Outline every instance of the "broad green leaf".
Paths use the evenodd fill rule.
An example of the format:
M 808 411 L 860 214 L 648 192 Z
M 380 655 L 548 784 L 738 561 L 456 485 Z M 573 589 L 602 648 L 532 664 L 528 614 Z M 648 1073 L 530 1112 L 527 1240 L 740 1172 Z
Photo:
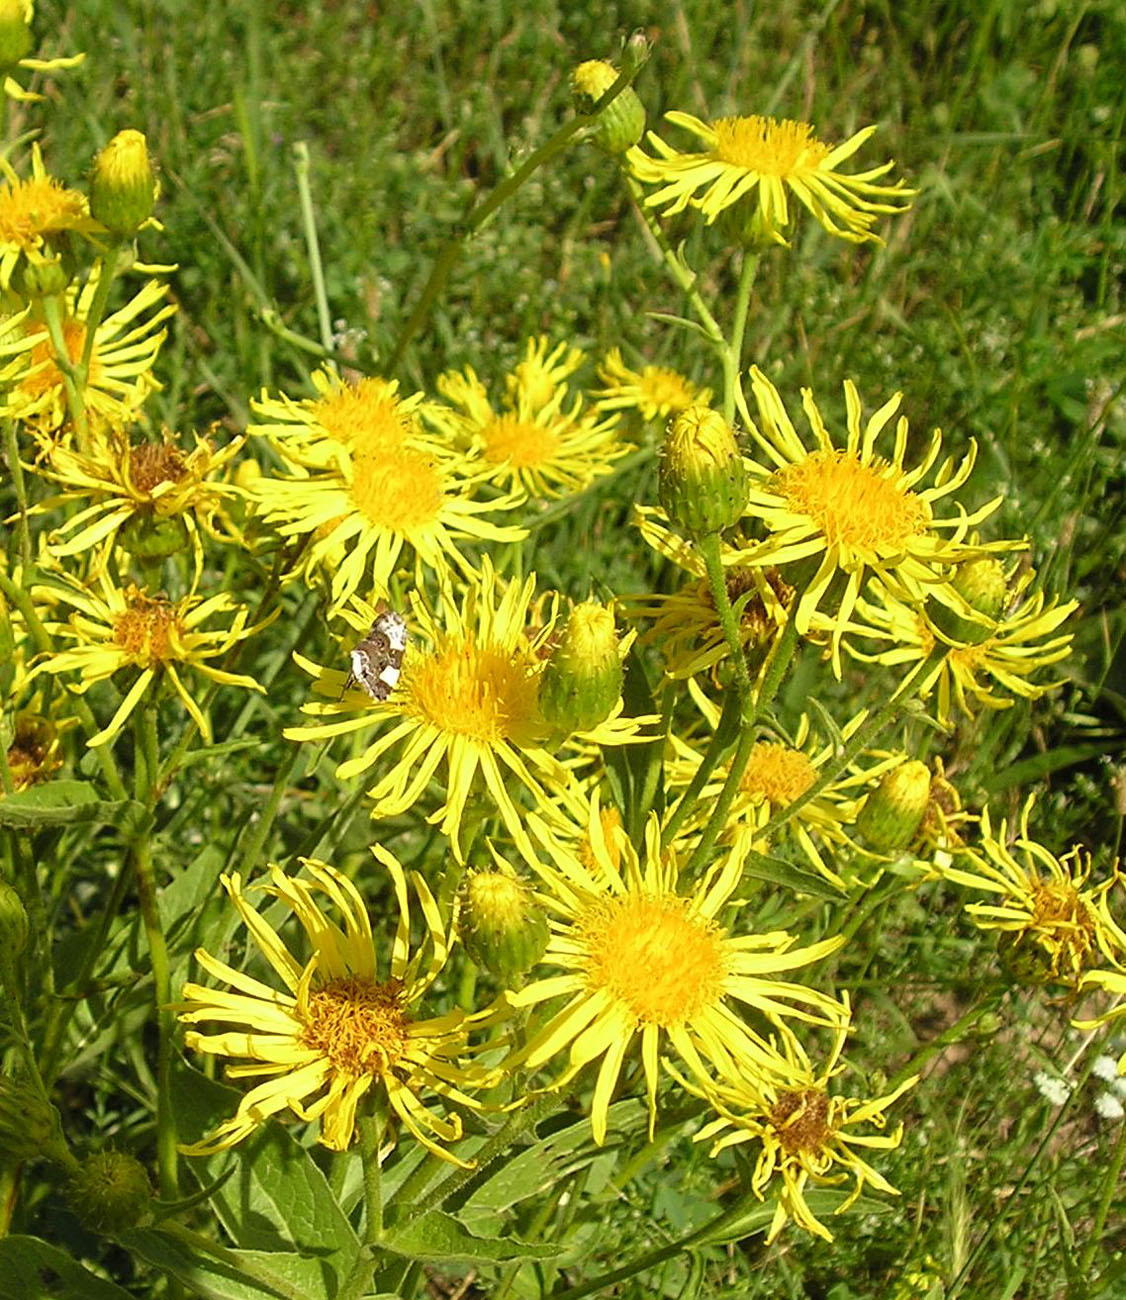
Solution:
M 840 902 L 847 896 L 843 892 L 817 873 L 786 860 L 765 854 L 753 849 L 748 852 L 743 868 L 744 875 L 801 893 Z
M 121 1235 L 122 1244 L 163 1273 L 180 1281 L 194 1300 L 334 1300 L 343 1279 L 326 1260 L 292 1252 L 224 1251 L 223 1259 L 157 1230 L 144 1230 Z
M 388 1232 L 379 1242 L 379 1248 L 407 1258 L 433 1262 L 496 1263 L 514 1260 L 549 1260 L 561 1254 L 564 1247 L 554 1244 L 530 1244 L 515 1238 L 480 1237 L 470 1233 L 455 1217 L 432 1210 L 418 1218 L 408 1218 L 406 1222 Z
M 69 1255 L 44 1241 L 28 1236 L 13 1235 L 0 1240 L 0 1300 L 91 1300 L 130 1300 L 130 1294 L 113 1283 L 96 1277 Z
M 201 1186 L 217 1180 L 235 1162 L 235 1171 L 208 1202 L 235 1243 L 245 1250 L 276 1251 L 295 1248 L 312 1257 L 337 1257 L 333 1267 L 349 1269 L 360 1248 L 358 1238 L 334 1197 L 322 1172 L 310 1155 L 282 1124 L 273 1120 L 233 1150 L 209 1157 L 188 1160 Z M 181 1141 L 195 1141 L 234 1111 L 243 1093 L 216 1083 L 185 1065 L 174 1072 L 172 1092 Z
M 1054 772 L 1097 759 L 1107 751 L 1107 745 L 1097 742 L 1055 748 L 1022 761 L 1008 765 L 994 775 L 984 777 L 981 783 L 986 793 L 996 793 L 1005 789 L 1029 785 L 1040 781 Z
M 128 833 L 134 831 L 146 814 L 143 805 L 131 800 L 107 801 L 100 798 L 96 787 L 89 783 L 75 780 L 61 780 L 42 784 L 8 795 L 0 794 L 0 827 L 21 830 L 33 830 L 44 827 L 90 822 L 113 825 Z
M 661 778 L 662 768 L 663 738 L 658 738 L 647 744 L 635 744 L 605 747 L 603 754 L 610 785 L 631 839 L 636 843 L 640 839 L 649 810 L 663 810 L 664 791 Z M 636 717 L 658 713 L 644 668 L 635 651 L 631 650 L 625 662 L 623 693 L 626 716 Z

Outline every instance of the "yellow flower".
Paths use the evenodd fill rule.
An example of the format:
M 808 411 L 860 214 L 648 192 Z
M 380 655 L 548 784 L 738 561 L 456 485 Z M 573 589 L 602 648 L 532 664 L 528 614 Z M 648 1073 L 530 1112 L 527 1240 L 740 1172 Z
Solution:
M 76 67 L 84 61 L 85 53 L 46 59 L 26 57 L 33 44 L 31 25 L 34 15 L 33 0 L 1 0 L 0 5 L 0 69 L 4 72 L 3 93 L 16 102 L 34 102 L 43 100 L 44 96 L 24 89 L 10 74 L 10 69 L 17 68 L 38 73 Z
M 216 451 L 207 439 L 194 434 L 195 446 L 190 452 L 181 451 L 166 430 L 161 442 L 132 442 L 122 433 L 112 431 L 94 435 L 90 455 L 59 445 L 49 449 L 43 475 L 62 485 L 64 490 L 50 504 L 93 499 L 92 504 L 74 514 L 48 537 L 48 550 L 55 558 L 87 554 L 100 546 L 103 564 L 112 550 L 120 530 L 182 520 L 190 535 L 198 574 L 202 567 L 201 529 L 216 541 L 241 541 L 238 528 L 225 509 L 225 501 L 239 492 L 237 488 L 217 480 L 246 440 L 238 437 Z
M 1030 837 L 1028 827 L 1034 796 L 1024 804 L 1017 833 L 1010 844 L 1007 821 L 1003 818 L 994 836 L 987 808 L 982 814 L 981 827 L 983 853 L 962 849 L 956 860 L 968 862 L 966 867 L 936 864 L 934 873 L 964 887 L 996 895 L 997 903 L 971 903 L 964 906 L 979 929 L 1003 931 L 1003 953 L 1014 967 L 1040 981 L 1057 981 L 1075 989 L 1101 953 L 1116 966 L 1126 955 L 1126 937 L 1111 919 L 1105 904 L 1106 896 L 1123 879 L 1116 865 L 1100 885 L 1085 888 L 1091 869 L 1091 856 L 1077 847 L 1060 859 Z
M 608 1108 L 628 1051 L 639 1047 L 652 1125 L 655 1121 L 660 1054 L 671 1047 L 699 1080 L 709 1080 L 705 1059 L 723 1076 L 768 1074 L 785 1068 L 774 1045 L 746 1023 L 733 1004 L 742 1004 L 786 1039 L 791 1019 L 835 1026 L 847 1017 L 847 1007 L 806 986 L 777 979 L 778 974 L 809 965 L 836 950 L 842 941 L 834 937 L 799 949 L 786 931 L 736 936 L 716 919 L 738 886 L 749 841 L 744 835 L 685 893 L 675 853 L 661 848 L 658 817 L 648 823 L 641 857 L 620 826 L 604 821 L 597 796 L 589 802 L 585 855 L 554 835 L 536 813 L 528 819 L 553 865 L 529 859 L 541 878 L 541 901 L 552 919 L 553 934 L 541 964 L 561 969 L 504 996 L 517 1009 L 565 996 L 567 1004 L 543 1023 L 530 1027 L 527 1041 L 505 1065 L 535 1069 L 567 1050 L 568 1063 L 557 1081 L 563 1083 L 600 1058 L 590 1110 L 594 1141 L 605 1140 Z
M 794 429 L 776 389 L 759 369 L 751 368 L 752 383 L 762 431 L 748 418 L 750 434 L 774 469 L 753 465 L 747 516 L 758 521 L 768 536 L 745 556 L 748 561 L 779 566 L 821 557 L 816 571 L 802 592 L 796 608 L 796 630 L 803 635 L 811 628 L 814 616 L 831 596 L 833 670 L 840 676 L 840 642 L 866 578 L 876 574 L 913 602 L 922 603 L 930 587 L 948 580 L 949 565 L 997 549 L 1010 549 L 1019 543 L 966 544 L 968 530 L 993 512 L 1001 502 L 999 496 L 969 515 L 960 508 L 948 519 L 935 518 L 934 506 L 966 483 L 976 456 L 975 442 L 956 469 L 949 459 L 936 472 L 934 487 L 919 487 L 934 466 L 941 450 L 941 432 L 936 429 L 922 461 L 909 471 L 904 463 L 908 445 L 908 421 L 901 415 L 895 425 L 895 442 L 890 460 L 875 453 L 875 443 L 900 406 L 901 394 L 895 394 L 862 425 L 860 399 L 854 383 L 846 380 L 847 436 L 844 448 L 836 446 L 809 389 L 803 390 L 803 406 L 817 445 L 811 452 Z
M 812 735 L 808 716 L 803 714 L 793 739 L 759 739 L 753 745 L 726 821 L 730 832 L 757 832 L 775 815 L 806 794 L 821 778 L 823 768 L 838 759 L 841 744 L 847 742 L 863 725 L 868 715 L 864 710 L 845 723 L 838 736 L 821 743 Z M 902 761 L 902 755 L 881 757 L 864 768 L 858 761 L 798 809 L 785 826 L 784 835 L 792 840 L 813 869 L 839 889 L 847 882 L 828 864 L 822 850 L 826 845 L 838 851 L 849 845 L 848 859 L 855 855 L 848 829 L 855 820 L 861 798 L 882 775 Z M 673 755 L 666 766 L 670 786 L 687 787 L 699 767 L 703 754 L 679 736 L 672 735 Z M 730 761 L 719 765 L 700 793 L 691 827 L 706 820 L 729 774 Z M 697 693 L 695 698 L 713 731 L 719 724 L 719 708 Z M 759 842 L 754 847 L 769 854 L 776 847 Z
M 668 216 L 691 205 L 703 213 L 708 223 L 740 201 L 757 202 L 752 224 L 762 238 L 785 245 L 791 219 L 787 189 L 828 232 L 851 242 L 883 242 L 870 230 L 879 215 L 905 211 L 914 192 L 899 181 L 892 185 L 874 183 L 892 169 L 892 162 L 852 175 L 837 169 L 875 133 L 875 126 L 866 127 L 835 148 L 814 137 L 810 124 L 755 115 L 727 117 L 708 123 L 684 112 L 669 112 L 665 119 L 697 136 L 706 147 L 699 153 L 680 153 L 650 131 L 647 139 L 659 156 L 654 158 L 635 148 L 627 156 L 635 176 L 644 183 L 661 186 L 645 200 L 648 206 L 660 206 Z
M 1076 1028 L 1087 1031 L 1110 1024 L 1126 1016 L 1126 971 L 1098 969 L 1087 971 L 1081 978 L 1079 988 L 1082 993 L 1098 988 L 1114 996 L 1115 1002 L 1109 1009 L 1090 1019 L 1072 1021 Z M 1097 901 L 1099 919 L 1113 947 L 1115 965 L 1119 965 L 1126 956 L 1126 932 L 1119 926 L 1110 912 L 1106 893 L 1102 893 Z M 1126 1050 L 1116 1062 L 1119 1075 L 1126 1075 Z
M 38 145 L 32 144 L 32 177 L 21 180 L 5 157 L 0 159 L 0 170 L 6 178 L 0 186 L 0 288 L 10 288 L 12 274 L 22 256 L 35 265 L 53 259 L 50 244 L 53 237 L 69 232 L 90 233 L 100 229 L 89 215 L 86 198 L 81 192 L 67 188 L 46 172 Z
M 729 656 L 729 649 L 706 575 L 706 565 L 698 549 L 662 525 L 657 510 L 637 506 L 634 519 L 644 540 L 659 554 L 695 578 L 671 593 L 658 592 L 627 596 L 621 602 L 629 619 L 651 619 L 654 625 L 640 637 L 640 643 L 656 645 L 663 656 L 666 674 L 672 679 L 684 679 L 709 671 L 714 679 Z M 733 608 L 743 647 L 751 661 L 752 671 L 765 663 L 766 655 L 785 625 L 794 590 L 775 568 L 737 562 L 751 544 L 738 534 L 720 542 L 727 594 Z M 818 626 L 823 620 L 817 615 L 814 621 Z
M 751 1178 L 751 1190 L 763 1200 L 776 1176 L 781 1180 L 774 1217 L 766 1241 L 772 1242 L 788 1220 L 830 1242 L 833 1234 L 816 1218 L 804 1196 L 807 1186 L 836 1186 L 853 1179 L 853 1189 L 834 1213 L 841 1214 L 853 1205 L 867 1185 L 890 1195 L 899 1194 L 861 1154 L 864 1150 L 897 1148 L 902 1138 L 902 1124 L 889 1134 L 859 1132 L 861 1125 L 884 1129 L 887 1108 L 918 1081 L 915 1075 L 878 1099 L 860 1100 L 829 1091 L 829 1081 L 845 1068 L 838 1062 L 848 1033 L 847 1023 L 838 1028 L 828 1062 L 823 1070 L 816 1073 L 798 1040 L 789 1037 L 782 1042 L 788 1070 L 784 1079 L 749 1077 L 732 1083 L 721 1079 L 704 1089 L 690 1088 L 708 1100 L 721 1115 L 696 1134 L 696 1140 L 714 1139 L 711 1154 L 742 1143 L 757 1142 L 760 1148 Z
M 617 417 L 599 420 L 597 414 L 584 412 L 582 396 L 572 397 L 564 381 L 582 356 L 573 349 L 561 354 L 564 344 L 547 353 L 548 341 L 543 337 L 529 341 L 524 359 L 506 379 L 506 399 L 497 409 L 490 403 L 488 391 L 471 367 L 441 375 L 437 387 L 451 405 L 428 408 L 426 414 L 431 425 L 454 445 L 487 464 L 487 479 L 511 490 L 519 487 L 532 496 L 553 497 L 580 491 L 611 470 L 613 462 L 631 449 L 617 438 Z
M 620 348 L 611 348 L 597 371 L 606 387 L 593 393 L 596 407 L 603 411 L 637 410 L 645 421 L 652 421 L 678 414 L 691 405 L 711 403 L 712 390 L 699 386 L 674 370 L 659 366 L 646 364 L 637 372 L 625 366 Z
M 115 738 L 152 683 L 166 676 L 206 740 L 211 738 L 210 725 L 179 674 L 185 664 L 212 681 L 263 692 L 264 688 L 253 679 L 213 667 L 205 661 L 226 654 L 236 643 L 258 631 L 261 624 L 247 628 L 248 611 L 225 592 L 204 600 L 194 594 L 174 603 L 131 584 L 121 589 L 102 571 L 88 588 L 61 572 L 52 585 L 34 588 L 34 598 L 65 603 L 75 610 L 68 623 L 47 624 L 47 631 L 75 642 L 73 649 L 57 651 L 33 670 L 33 674 L 78 671 L 82 681 L 71 689 L 80 694 L 124 667 L 141 670 L 108 725 L 88 742 L 92 748 Z M 235 614 L 228 627 L 204 631 L 202 625 L 218 614 Z
M 266 962 L 285 986 L 281 991 L 198 949 L 195 958 L 206 972 L 231 990 L 186 983 L 179 1018 L 186 1023 L 221 1022 L 236 1028 L 209 1035 L 190 1029 L 184 1040 L 193 1051 L 243 1060 L 227 1068 L 229 1077 L 264 1077 L 241 1101 L 235 1114 L 201 1142 L 181 1148 L 188 1155 L 208 1155 L 241 1142 L 271 1116 L 288 1109 L 302 1121 L 321 1121 L 320 1142 L 332 1150 L 346 1150 L 352 1139 L 357 1111 L 366 1096 L 376 1088 L 408 1131 L 431 1152 L 452 1163 L 468 1167 L 441 1144 L 456 1141 L 463 1134 L 460 1116 L 435 1114 L 419 1096 L 425 1088 L 456 1104 L 475 1105 L 462 1089 L 485 1082 L 485 1071 L 458 1062 L 471 1018 L 458 1011 L 423 1021 L 410 1014 L 444 966 L 449 945 L 436 903 L 418 873 L 411 874 L 425 923 L 425 944 L 410 956 L 410 914 L 407 881 L 397 859 L 378 845 L 371 850 L 391 875 L 399 917 L 387 978 L 381 980 L 368 911 L 351 880 L 328 864 L 301 858 L 308 878 L 290 877 L 275 865 L 262 892 L 281 901 L 298 920 L 313 951 L 306 961 L 296 957 L 246 895 L 238 873 L 220 880 Z
M 16 714 L 11 739 L 6 750 L 6 761 L 14 791 L 19 791 L 48 780 L 63 765 L 59 751 L 59 729 L 50 718 L 26 709 Z
M 858 599 L 846 648 L 855 659 L 895 667 L 918 664 L 929 657 L 938 645 L 945 648 L 945 653 L 917 686 L 923 698 L 936 693 L 936 716 L 943 725 L 951 724 L 955 705 L 960 712 L 971 717 L 980 708 L 998 710 L 1012 706 L 1016 697 L 1033 701 L 1062 684 L 1058 681 L 1033 683 L 1030 679 L 1038 670 L 1066 658 L 1070 652 L 1073 633 L 1057 631 L 1078 606 L 1078 601 L 1047 601 L 1043 591 L 1024 596 L 1035 575 L 1029 569 L 1014 583 L 1010 610 L 988 624 L 992 630 L 979 641 L 963 642 L 941 630 L 928 615 L 928 609 L 911 606 L 896 598 L 883 583 L 871 583 L 870 599 Z M 888 647 L 869 654 L 857 648 L 851 636 L 886 642 Z
M 292 464 L 321 469 L 335 463 L 342 447 L 361 455 L 367 453 L 375 456 L 400 450 L 408 442 L 413 443 L 424 435 L 418 414 L 425 405 L 424 394 L 416 393 L 404 398 L 399 396 L 397 382 L 369 376 L 349 385 L 333 371 L 327 368 L 314 371 L 310 378 L 317 397 L 295 400 L 282 393 L 272 398 L 264 393 L 251 407 L 258 419 L 247 431 L 268 438 L 279 455 Z
M 247 488 L 261 518 L 286 540 L 304 536 L 308 542 L 294 571 L 309 583 L 321 570 L 331 576 L 332 607 L 335 612 L 366 582 L 379 598 L 387 595 L 390 578 L 406 546 L 414 552 L 416 581 L 426 566 L 448 583 L 454 569 L 466 579 L 476 572 L 458 545 L 466 540 L 515 541 L 527 536 L 521 527 L 495 525 L 480 516 L 517 507 L 524 499 L 520 493 L 476 502 L 470 493 L 488 474 L 473 474 L 464 457 L 440 449 L 431 440 L 403 435 L 400 442 L 356 437 L 349 445 L 327 437 L 307 444 L 300 433 L 287 472 L 259 477 Z M 391 411 L 387 423 L 396 424 Z M 285 456 L 284 444 L 275 443 Z
M 177 310 L 174 305 L 163 301 L 170 286 L 150 279 L 127 304 L 104 318 L 97 327 L 83 396 L 88 411 L 105 424 L 117 430 L 132 422 L 149 395 L 161 387 L 152 371 L 168 331 L 162 324 Z M 7 414 L 26 422 L 43 435 L 57 432 L 69 419 L 65 379 L 57 364 L 55 349 L 43 320 L 27 317 L 21 327 L 30 353 L 30 369 L 7 396 Z M 98 288 L 98 274 L 94 273 L 80 290 L 73 286 L 67 292 L 61 327 L 70 363 L 81 362 L 87 338 L 86 322 Z
M 305 704 L 303 711 L 329 720 L 285 731 L 288 739 L 320 740 L 377 728 L 382 732 L 362 753 L 337 767 L 337 775 L 345 781 L 367 771 L 398 745 L 399 753 L 370 790 L 376 817 L 400 815 L 421 799 L 435 774 L 444 766 L 445 802 L 431 817 L 451 839 L 455 853 L 460 854 L 460 823 L 479 774 L 510 835 L 527 845 L 523 811 L 513 798 L 513 786 L 525 789 L 537 804 L 547 800 L 545 785 L 556 788 L 568 778 L 538 704 L 539 679 L 547 666 L 542 650 L 554 627 L 552 618 L 534 634 L 528 631 L 528 614 L 535 587 L 534 574 L 523 583 L 503 584 L 486 556 L 480 577 L 469 584 L 459 607 L 450 591 L 442 591 L 438 610 L 431 611 L 418 590 L 411 594 L 414 624 L 398 683 L 385 701 L 374 701 L 360 688 L 344 691 L 348 676 L 343 668 L 324 668 L 295 653 L 295 661 L 316 679 L 314 689 L 330 702 Z M 620 701 L 607 720 L 581 736 L 596 745 L 618 744 L 637 739 L 643 719 L 624 719 Z M 346 615 L 356 632 L 366 632 L 376 612 L 365 602 L 356 602 Z

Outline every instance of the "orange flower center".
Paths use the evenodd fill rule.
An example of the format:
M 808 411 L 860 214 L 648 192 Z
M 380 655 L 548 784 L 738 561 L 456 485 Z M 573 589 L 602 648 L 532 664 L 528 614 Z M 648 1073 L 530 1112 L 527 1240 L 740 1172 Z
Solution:
M 456 639 L 435 653 L 411 656 L 402 681 L 407 710 L 444 733 L 461 735 L 490 746 L 508 741 L 521 745 L 534 744 L 538 720 L 538 683 L 537 662 L 529 651 L 492 645 L 479 646 L 471 639 Z
M 127 595 L 127 609 L 116 617 L 113 626 L 112 642 L 139 662 L 151 665 L 178 656 L 173 646 L 184 629 L 175 607 L 165 602 L 151 598 L 133 588 Z
M 664 1027 L 681 1025 L 721 1002 L 726 971 L 721 932 L 713 922 L 692 912 L 689 899 L 667 894 L 632 893 L 596 902 L 579 920 L 580 943 L 586 955 L 585 974 L 589 992 L 604 991 L 626 1007 L 639 1022 Z
M 753 115 L 742 117 L 727 117 L 716 120 L 712 125 L 716 138 L 714 153 L 719 160 L 745 170 L 783 179 L 802 171 L 814 171 L 829 152 L 828 146 L 815 138 L 811 124 L 792 120 Z
M 310 994 L 301 1040 L 304 1045 L 326 1057 L 337 1071 L 350 1076 L 386 1074 L 402 1060 L 407 1047 L 409 1022 L 402 1007 L 402 983 L 394 979 L 383 982 L 353 976 L 334 979 Z
M 784 1150 L 790 1155 L 811 1154 L 818 1152 L 831 1135 L 828 1119 L 829 1111 L 829 1096 L 819 1088 L 782 1093 L 771 1111 L 771 1120 Z
M 181 481 L 188 473 L 183 455 L 179 450 L 168 444 L 142 443 L 129 448 L 129 478 L 139 493 L 148 494 L 161 484 L 167 482 L 175 483 Z
M 433 522 L 440 513 L 444 498 L 440 474 L 433 460 L 423 453 L 408 449 L 362 453 L 354 459 L 351 496 L 356 506 L 373 525 L 392 531 L 407 532 Z
M 926 502 L 916 494 L 903 489 L 879 470 L 884 463 L 865 464 L 851 451 L 815 451 L 797 463 L 778 470 L 773 477 L 774 485 L 795 512 L 809 517 L 831 546 L 839 545 L 866 551 L 904 550 L 912 539 L 924 530 L 931 516 Z
M 808 757 L 800 751 L 777 742 L 756 742 L 753 746 L 741 782 L 741 787 L 744 792 L 779 807 L 787 806 L 806 792 L 816 781 L 816 770 Z
M 550 461 L 560 450 L 561 440 L 555 432 L 533 421 L 521 420 L 513 415 L 503 415 L 490 422 L 482 431 L 484 457 L 492 463 L 510 462 L 514 468 L 538 467 Z
M 80 192 L 67 189 L 52 177 L 39 177 L 7 183 L 0 187 L 0 242 L 17 245 L 25 250 L 37 248 L 43 236 L 76 227 L 85 217 L 85 200 Z

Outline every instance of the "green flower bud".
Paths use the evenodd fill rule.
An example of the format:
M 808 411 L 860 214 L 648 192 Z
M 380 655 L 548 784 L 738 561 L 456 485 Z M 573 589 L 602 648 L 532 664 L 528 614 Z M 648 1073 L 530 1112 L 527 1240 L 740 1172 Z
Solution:
M 503 983 L 510 983 L 518 979 L 541 959 L 548 943 L 549 931 L 546 919 L 536 903 L 528 885 L 510 872 L 501 870 L 484 870 L 470 873 L 463 887 L 459 932 L 464 946 L 471 959 Z
M 34 299 L 55 296 L 64 292 L 73 278 L 75 267 L 73 257 L 67 255 L 67 249 L 63 248 L 56 253 L 50 252 L 29 254 L 20 258 L 12 277 L 12 286 L 24 299 Z
M 952 583 L 953 588 L 980 618 L 963 615 L 936 601 L 932 602 L 931 616 L 936 626 L 953 640 L 967 644 L 980 644 L 995 633 L 997 620 L 1004 611 L 1009 599 L 1008 584 L 1002 562 L 991 556 L 964 562 L 958 568 Z
M 114 234 L 130 238 L 152 214 L 157 193 L 157 186 L 143 133 L 130 129 L 119 132 L 95 157 L 90 182 L 90 208 L 92 216 Z
M 747 471 L 731 428 L 719 413 L 703 405 L 692 405 L 682 412 L 670 423 L 661 455 L 658 486 L 660 503 L 672 522 L 690 538 L 697 539 L 723 531 L 737 522 L 745 509 L 748 493 Z
M 84 1227 L 95 1233 L 113 1235 L 146 1225 L 152 1219 L 153 1193 L 148 1176 L 142 1165 L 131 1155 L 115 1151 L 107 1151 L 89 1157 L 74 1170 L 66 1186 L 66 1200 Z
M 931 775 L 925 764 L 916 760 L 909 760 L 886 774 L 864 803 L 857 818 L 857 829 L 867 846 L 876 852 L 889 853 L 906 847 L 919 829 L 927 809 L 930 793 Z
M 0 972 L 6 980 L 16 960 L 25 949 L 28 936 L 28 916 L 23 901 L 15 889 L 5 881 L 0 881 Z
M 13 67 L 32 50 L 33 40 L 30 26 L 31 6 L 26 0 L 0 0 L 0 70 L 6 70 Z
M 632 86 L 626 86 L 600 114 L 590 133 L 590 138 L 607 153 L 613 155 L 622 154 L 639 142 L 645 129 L 646 119 L 645 109 Z M 616 81 L 619 74 L 611 64 L 598 60 L 591 60 L 578 65 L 572 73 L 571 84 L 576 111 L 585 114 L 591 113 L 596 103 Z
M 539 705 L 544 718 L 554 727 L 567 733 L 590 730 L 606 720 L 620 699 L 623 676 L 613 613 L 595 600 L 577 605 L 571 613 L 561 638 L 552 651 L 539 683 Z
M 15 1164 L 41 1157 L 63 1164 L 75 1164 L 63 1138 L 58 1111 L 45 1100 L 39 1092 L 23 1081 L 0 1076 L 0 1163 Z
M 185 550 L 190 541 L 185 521 L 179 516 L 160 517 L 146 511 L 133 516 L 122 529 L 119 536 L 121 546 L 142 565 L 159 564 L 169 557 Z

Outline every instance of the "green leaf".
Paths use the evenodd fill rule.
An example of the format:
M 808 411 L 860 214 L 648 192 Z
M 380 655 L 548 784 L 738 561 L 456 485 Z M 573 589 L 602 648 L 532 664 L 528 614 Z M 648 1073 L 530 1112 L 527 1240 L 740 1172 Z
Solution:
M 130 1300 L 129 1293 L 112 1283 L 96 1277 L 68 1254 L 34 1237 L 14 1235 L 0 1239 L 0 1300 L 94 1300 Z
M 379 1248 L 410 1259 L 434 1262 L 497 1263 L 514 1260 L 549 1260 L 562 1253 L 563 1246 L 554 1244 L 535 1245 L 512 1238 L 479 1237 L 472 1234 L 454 1217 L 437 1211 L 431 1211 L 417 1218 L 410 1218 L 401 1226 L 387 1233 L 378 1243 Z
M 348 1271 L 360 1250 L 360 1242 L 332 1193 L 322 1172 L 310 1155 L 279 1122 L 266 1122 L 258 1132 L 230 1151 L 190 1161 L 202 1186 L 225 1174 L 232 1161 L 237 1162 L 235 1171 L 208 1202 L 237 1246 L 246 1250 L 277 1251 L 295 1248 L 307 1256 L 333 1258 L 333 1267 Z M 196 1141 L 219 1121 L 233 1113 L 243 1093 L 210 1080 L 185 1066 L 174 1071 L 172 1091 L 181 1140 Z
M 663 736 L 645 744 L 607 746 L 603 751 L 609 782 L 629 836 L 636 844 L 643 832 L 646 818 L 651 809 L 663 810 L 664 792 L 661 777 L 662 770 Z M 624 664 L 623 698 L 626 716 L 635 717 L 659 713 L 643 665 L 632 648 Z
M 800 893 L 839 902 L 847 897 L 842 891 L 814 871 L 798 866 L 792 862 L 762 853 L 753 849 L 748 852 L 743 869 L 744 875 Z
M 80 823 L 99 823 L 117 826 L 127 833 L 132 833 L 146 815 L 144 806 L 132 800 L 106 801 L 99 797 L 96 787 L 89 783 L 75 780 L 61 780 L 43 784 L 9 795 L 0 795 L 0 827 L 23 830 Z
M 1011 764 L 994 775 L 983 778 L 981 784 L 984 791 L 993 794 L 1005 789 L 1029 785 L 1041 781 L 1052 773 L 1096 759 L 1106 753 L 1107 745 L 1097 742 L 1055 748 L 1022 761 Z
M 326 1260 L 290 1252 L 224 1251 L 221 1259 L 158 1230 L 145 1230 L 124 1234 L 120 1238 L 123 1245 L 163 1273 L 182 1282 L 194 1300 L 334 1300 L 342 1280 Z

